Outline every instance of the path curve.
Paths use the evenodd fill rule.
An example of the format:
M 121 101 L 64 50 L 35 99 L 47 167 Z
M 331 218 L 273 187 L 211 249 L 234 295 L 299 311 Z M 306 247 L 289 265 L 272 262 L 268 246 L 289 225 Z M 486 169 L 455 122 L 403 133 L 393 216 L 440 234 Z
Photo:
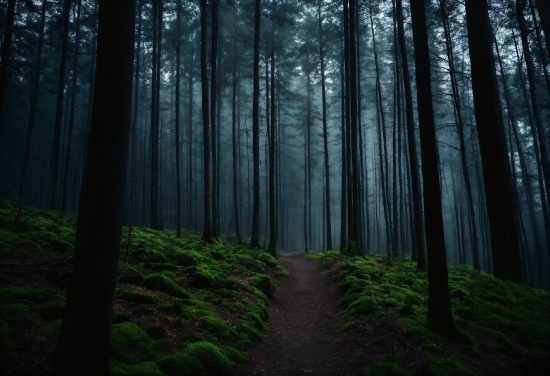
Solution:
M 344 331 L 338 329 L 341 318 L 338 317 L 340 310 L 337 306 L 339 296 L 336 290 L 336 285 L 320 274 L 318 264 L 304 259 L 283 255 L 278 259 L 290 274 L 289 280 L 279 285 L 278 290 L 271 303 L 270 314 L 268 322 L 269 328 L 262 336 L 262 341 L 249 350 L 250 364 L 238 366 L 236 374 L 241 376 L 266 375 L 284 376 L 289 375 L 328 375 L 332 376 L 357 375 L 364 369 L 366 350 L 361 343 L 349 339 Z

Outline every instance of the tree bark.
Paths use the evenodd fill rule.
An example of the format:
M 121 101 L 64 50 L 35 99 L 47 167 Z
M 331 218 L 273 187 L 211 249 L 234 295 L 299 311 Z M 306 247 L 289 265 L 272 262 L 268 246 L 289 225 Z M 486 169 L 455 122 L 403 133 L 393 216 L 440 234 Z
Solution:
M 426 239 L 428 262 L 429 299 L 428 303 L 427 324 L 435 333 L 445 337 L 456 337 L 458 333 L 452 314 L 448 286 L 448 276 L 443 222 L 441 189 L 440 184 L 438 151 L 432 98 L 430 64 L 430 59 L 424 2 L 423 0 L 411 0 L 411 10 L 415 56 L 417 92 L 421 143 L 421 149 L 424 201 L 424 208 L 426 228 Z
M 202 97 L 203 132 L 203 143 L 204 147 L 203 166 L 203 178 L 204 185 L 203 189 L 204 195 L 204 221 L 203 240 L 207 242 L 213 242 L 211 208 L 210 165 L 210 131 L 209 108 L 208 104 L 209 100 L 208 93 L 207 50 L 207 27 L 206 23 L 207 9 L 207 0 L 201 0 L 200 18 L 201 22 L 201 75 Z
M 519 254 L 519 242 L 512 200 L 512 191 L 510 170 L 499 102 L 492 46 L 492 34 L 489 21 L 487 0 L 466 0 L 465 5 L 472 73 L 472 85 L 474 100 L 475 114 L 482 162 L 492 250 L 494 275 L 498 278 L 521 282 L 521 262 Z
M 252 127 L 253 139 L 253 203 L 252 230 L 250 247 L 257 248 L 261 245 L 259 244 L 260 232 L 260 164 L 259 125 L 259 54 L 260 34 L 261 0 L 255 0 L 255 15 L 254 38 L 254 51 L 253 74 L 253 123 Z
M 414 121 L 411 84 L 404 31 L 404 26 L 402 4 L 402 0 L 396 0 L 396 4 L 398 29 L 398 37 L 400 46 L 403 71 L 403 76 L 405 92 L 405 100 L 407 127 L 407 132 L 411 182 L 414 217 L 414 226 L 417 254 L 417 270 L 426 270 L 426 263 L 424 251 L 424 231 L 422 219 L 422 200 L 420 192 L 420 175 L 416 149 L 415 126 Z
M 80 201 L 80 209 L 77 224 L 73 271 L 63 320 L 61 325 L 52 374 L 66 375 L 73 374 L 109 374 L 110 330 L 120 244 L 125 187 L 125 180 L 131 118 L 131 100 L 135 13 L 135 0 L 100 0 L 96 84 L 87 160 Z

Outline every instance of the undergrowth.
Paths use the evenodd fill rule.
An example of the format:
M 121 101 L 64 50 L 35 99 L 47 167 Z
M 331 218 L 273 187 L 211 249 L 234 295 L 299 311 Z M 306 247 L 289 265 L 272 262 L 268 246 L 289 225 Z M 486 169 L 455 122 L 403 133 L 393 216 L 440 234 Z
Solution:
M 380 328 L 390 328 L 400 336 L 403 343 L 411 344 L 417 355 L 419 351 L 429 355 L 423 361 L 423 368 L 416 373 L 430 375 L 471 375 L 472 371 L 455 359 L 447 359 L 450 351 L 459 352 L 463 351 L 475 357 L 497 359 L 501 357 L 513 358 L 514 371 L 504 370 L 504 375 L 509 372 L 529 375 L 544 374 L 550 369 L 550 327 L 548 320 L 550 309 L 550 293 L 545 290 L 498 279 L 487 273 L 478 271 L 467 265 L 449 268 L 449 286 L 452 308 L 456 323 L 466 338 L 466 343 L 448 345 L 451 341 L 441 338 L 426 326 L 428 291 L 427 272 L 416 272 L 416 264 L 409 259 L 395 259 L 389 264 L 386 258 L 378 256 L 352 257 L 345 256 L 336 251 L 318 253 L 310 252 L 303 256 L 320 262 L 337 282 L 342 296 L 339 303 L 350 319 L 360 320 L 365 317 Z M 383 374 L 395 370 L 392 366 L 383 362 L 366 370 L 368 375 Z M 461 351 L 449 350 L 450 346 Z
M 148 229 L 132 229 L 129 249 L 126 243 L 129 228 L 123 228 L 121 254 L 113 317 L 111 374 L 119 375 L 232 375 L 233 363 L 247 362 L 246 350 L 260 338 L 260 331 L 265 329 L 269 302 L 268 298 L 275 290 L 274 280 L 287 278 L 288 274 L 269 253 L 224 239 L 209 245 L 201 240 L 200 234 L 188 232 L 178 239 L 174 232 Z M 17 207 L 15 203 L 0 200 L 0 368 L 0 372 L 19 374 L 49 374 L 54 349 L 65 304 L 65 294 L 72 270 L 71 266 L 76 222 L 63 213 L 27 208 L 17 228 L 14 224 Z

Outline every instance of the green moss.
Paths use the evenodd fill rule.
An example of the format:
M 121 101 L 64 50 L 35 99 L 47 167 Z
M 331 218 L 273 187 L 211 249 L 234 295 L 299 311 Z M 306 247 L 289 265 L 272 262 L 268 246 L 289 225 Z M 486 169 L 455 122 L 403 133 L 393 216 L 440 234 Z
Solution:
M 157 365 L 164 374 L 170 376 L 206 376 L 207 372 L 200 361 L 195 357 L 185 352 L 179 354 L 176 356 L 166 356 L 157 361 Z
M 160 368 L 153 362 L 144 362 L 137 364 L 131 365 L 127 365 L 119 363 L 115 361 L 111 361 L 111 367 L 110 371 L 111 375 L 116 376 L 162 376 L 164 375 Z
M 351 315 L 365 315 L 377 312 L 381 308 L 378 304 L 375 299 L 369 296 L 362 296 L 356 300 L 351 303 L 346 310 L 347 313 Z
M 228 346 L 223 346 L 222 349 L 223 353 L 232 361 L 238 363 L 248 363 L 249 359 L 247 355 L 243 352 L 239 350 L 234 347 Z
M 186 268 L 186 272 L 192 280 L 193 286 L 199 288 L 206 288 L 212 286 L 216 281 L 216 277 L 209 268 L 205 265 L 200 265 L 198 266 L 193 266 Z
M 216 345 L 208 342 L 201 341 L 190 344 L 186 350 L 186 353 L 198 359 L 206 371 L 208 375 L 223 376 L 229 376 L 233 375 L 233 372 L 230 360 L 228 359 Z
M 118 280 L 119 283 L 140 283 L 143 281 L 143 277 L 137 268 L 134 267 L 126 264 L 120 264 L 119 269 L 120 274 Z
M 241 325 L 241 330 L 246 337 L 241 339 L 256 341 L 260 341 L 261 337 L 258 331 L 249 322 L 245 321 L 243 321 Z
M 0 288 L 0 298 L 4 298 L 6 300 L 16 302 L 43 303 L 53 298 L 53 295 L 41 288 L 36 288 L 29 286 L 23 286 L 17 287 L 13 286 L 9 287 Z
M 159 274 L 155 273 L 148 276 L 143 280 L 142 285 L 150 290 L 154 290 L 163 292 L 173 296 L 185 299 L 189 299 L 191 296 L 186 290 L 182 288 L 175 282 L 164 274 Z
M 447 358 L 439 359 L 430 355 L 427 360 L 425 365 L 423 369 L 423 375 L 430 376 L 475 376 L 475 374 L 467 367 L 461 363 L 451 358 Z
M 255 273 L 250 280 L 251 285 L 257 288 L 261 291 L 267 296 L 273 296 L 276 290 L 276 288 L 273 282 L 269 276 L 264 274 Z
M 401 376 L 402 374 L 395 364 L 386 362 L 378 362 L 368 367 L 366 371 L 365 376 Z
M 402 318 L 397 320 L 397 324 L 404 330 L 407 337 L 412 340 L 421 344 L 428 343 L 432 343 L 435 341 L 440 341 L 442 337 L 440 337 L 417 321 L 409 318 Z
M 142 290 L 132 286 L 118 285 L 116 292 L 116 299 L 127 301 L 132 303 L 145 304 L 153 304 L 157 302 L 157 299 L 154 297 L 147 291 Z
M 237 335 L 234 329 L 226 324 L 225 322 L 218 317 L 210 316 L 206 316 L 201 319 L 201 326 L 211 332 L 216 333 L 220 335 L 225 338 Z
M 190 250 L 178 250 L 174 253 L 173 258 L 178 265 L 186 267 L 193 266 L 197 265 L 202 258 L 202 256 L 198 253 L 194 251 Z
M 111 333 L 112 355 L 114 358 L 120 357 L 131 347 L 137 347 L 141 349 L 148 349 L 151 344 L 151 339 L 141 328 L 134 324 L 129 322 L 112 325 Z

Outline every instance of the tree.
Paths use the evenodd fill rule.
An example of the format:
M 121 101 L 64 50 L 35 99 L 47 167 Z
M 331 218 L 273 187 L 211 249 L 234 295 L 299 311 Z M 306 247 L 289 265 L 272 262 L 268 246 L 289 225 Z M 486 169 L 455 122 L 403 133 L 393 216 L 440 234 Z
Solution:
M 255 0 L 254 49 L 253 74 L 253 123 L 252 127 L 253 135 L 253 205 L 252 228 L 251 241 L 250 246 L 254 248 L 259 247 L 260 227 L 260 166 L 259 133 L 259 56 L 260 32 L 261 0 Z
M 323 135 L 324 156 L 325 170 L 325 180 L 326 224 L 325 230 L 327 238 L 327 250 L 332 250 L 332 245 L 331 213 L 330 190 L 330 171 L 328 151 L 328 137 L 327 114 L 326 84 L 325 69 L 324 35 L 322 25 L 321 4 L 321 0 L 318 0 L 318 16 L 319 48 L 320 67 L 321 75 L 322 107 Z
M 181 24 L 181 0 L 177 0 L 177 30 L 178 32 L 176 44 L 176 72 L 175 77 L 176 83 L 175 94 L 176 98 L 175 119 L 176 125 L 175 123 L 176 161 L 176 221 L 177 237 L 181 237 L 181 170 L 180 172 L 181 163 L 180 124 L 180 62 L 181 48 L 180 44 Z
M 201 24 L 201 76 L 202 98 L 203 132 L 203 141 L 204 149 L 203 168 L 204 190 L 204 222 L 203 239 L 207 242 L 212 242 L 213 238 L 212 229 L 210 180 L 210 135 L 209 128 L 210 124 L 209 120 L 208 89 L 207 54 L 207 27 L 206 23 L 207 9 L 207 0 L 201 0 L 200 16 Z
M 3 108 L 7 83 L 7 77 L 9 61 L 11 53 L 11 42 L 13 31 L 13 27 L 14 21 L 16 0 L 8 0 L 7 14 L 1 53 L 0 58 L 0 121 L 3 113 Z
M 521 282 L 521 262 L 519 254 L 519 241 L 516 221 L 512 199 L 513 194 L 510 169 L 500 107 L 493 54 L 492 43 L 493 38 L 489 18 L 487 0 L 465 0 L 469 49 L 470 53 L 475 114 L 482 164 L 493 260 L 494 275 L 498 278 Z
M 458 333 L 452 314 L 448 286 L 448 276 L 443 221 L 443 215 L 439 168 L 439 160 L 432 97 L 430 65 L 430 53 L 429 49 L 424 0 L 411 0 L 411 11 L 415 56 L 418 109 L 420 132 L 423 186 L 424 198 L 424 213 L 426 228 L 426 240 L 428 264 L 429 299 L 428 303 L 427 324 L 434 332 L 445 337 L 456 337 Z
M 50 186 L 50 209 L 57 209 L 58 182 L 59 178 L 59 170 L 61 146 L 61 129 L 63 113 L 63 109 L 65 85 L 66 61 L 69 25 L 71 0 L 64 0 L 63 15 L 63 21 L 62 42 L 57 94 L 56 110 L 54 128 L 53 161 L 52 172 Z
M 97 68 L 92 118 L 88 146 L 88 154 L 82 187 L 77 225 L 73 270 L 64 316 L 61 325 L 52 374 L 109 374 L 110 330 L 120 244 L 131 116 L 131 100 L 135 13 L 135 0 L 99 0 L 99 23 L 97 53 Z
M 414 122 L 412 97 L 411 80 L 409 70 L 404 28 L 402 4 L 402 0 L 396 0 L 396 12 L 398 31 L 398 36 L 402 61 L 405 96 L 405 102 L 407 129 L 408 150 L 410 163 L 410 174 L 411 182 L 414 218 L 414 234 L 413 238 L 417 241 L 415 247 L 417 254 L 412 256 L 417 256 L 417 270 L 426 270 L 426 263 L 424 255 L 424 231 L 422 219 L 422 210 L 420 188 L 420 175 L 416 151 L 415 125 Z

